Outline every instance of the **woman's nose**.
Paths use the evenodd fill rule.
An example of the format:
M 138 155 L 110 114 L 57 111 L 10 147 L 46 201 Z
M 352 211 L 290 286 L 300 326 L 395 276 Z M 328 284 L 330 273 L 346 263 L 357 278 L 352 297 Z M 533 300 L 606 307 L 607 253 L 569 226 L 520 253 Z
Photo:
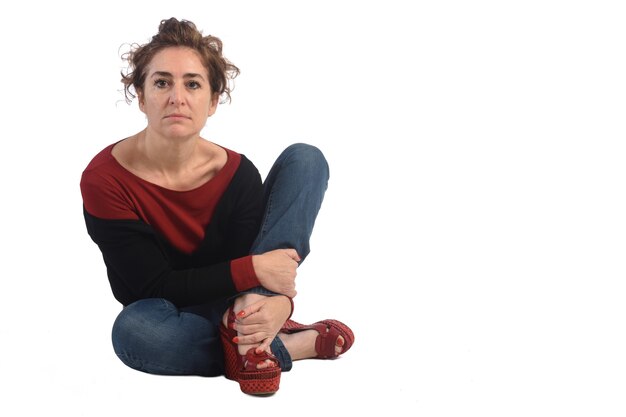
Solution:
M 184 87 L 175 86 L 171 89 L 170 100 L 170 104 L 177 105 L 183 104 L 184 102 Z

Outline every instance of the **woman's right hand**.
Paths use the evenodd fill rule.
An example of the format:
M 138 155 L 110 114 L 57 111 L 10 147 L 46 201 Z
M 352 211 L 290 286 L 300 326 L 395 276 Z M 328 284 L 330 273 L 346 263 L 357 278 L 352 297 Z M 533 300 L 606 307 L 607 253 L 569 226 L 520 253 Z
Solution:
M 295 297 L 296 293 L 295 286 L 295 280 L 297 272 L 298 263 L 301 259 L 294 249 L 278 249 L 258 255 L 253 255 L 252 260 L 253 266 L 258 279 L 262 286 L 267 289 L 276 293 L 285 295 L 291 298 Z

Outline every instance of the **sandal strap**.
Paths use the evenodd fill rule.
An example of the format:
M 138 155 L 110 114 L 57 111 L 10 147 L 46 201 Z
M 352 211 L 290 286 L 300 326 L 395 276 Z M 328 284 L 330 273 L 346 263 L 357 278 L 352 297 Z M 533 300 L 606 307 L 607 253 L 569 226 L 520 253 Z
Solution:
M 270 360 L 275 363 L 276 367 L 279 367 L 280 365 L 277 358 L 272 354 L 264 351 L 260 353 L 256 353 L 256 348 L 252 348 L 247 351 L 245 356 L 243 358 L 243 370 L 250 371 L 257 371 L 257 365 L 267 360 Z
M 304 329 L 306 326 L 300 323 L 294 321 L 290 319 L 288 319 L 284 324 L 280 331 L 286 333 L 291 333 L 295 331 Z
M 338 337 L 341 336 L 344 338 L 344 346 L 346 346 L 348 342 L 346 332 L 344 332 L 330 320 L 323 320 L 325 321 L 318 322 L 314 324 L 315 328 L 319 333 L 315 343 L 315 348 L 318 355 L 317 357 L 322 359 L 333 358 L 338 356 L 335 350 Z M 342 353 L 348 349 L 342 349 Z

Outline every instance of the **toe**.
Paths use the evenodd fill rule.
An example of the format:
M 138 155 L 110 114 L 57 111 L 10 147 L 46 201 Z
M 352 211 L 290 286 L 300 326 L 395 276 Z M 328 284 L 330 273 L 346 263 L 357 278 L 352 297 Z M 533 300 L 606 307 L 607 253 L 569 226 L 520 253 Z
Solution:
M 345 343 L 345 338 L 344 340 L 343 336 L 339 335 L 336 342 L 336 346 L 341 347 L 343 347 Z
M 339 335 L 336 341 L 335 352 L 338 355 L 342 352 L 345 341 L 343 337 Z
M 271 360 L 268 359 L 266 360 L 257 364 L 257 369 L 261 369 L 272 368 L 276 366 L 276 364 Z

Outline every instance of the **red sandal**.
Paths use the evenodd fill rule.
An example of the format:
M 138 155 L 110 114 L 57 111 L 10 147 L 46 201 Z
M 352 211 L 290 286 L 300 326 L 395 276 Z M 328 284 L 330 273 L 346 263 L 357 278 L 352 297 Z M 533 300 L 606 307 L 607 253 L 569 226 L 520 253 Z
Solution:
M 266 395 L 275 393 L 279 388 L 281 370 L 280 365 L 277 359 L 273 354 L 265 352 L 260 353 L 256 353 L 255 348 L 249 349 L 245 356 L 239 354 L 237 344 L 233 342 L 233 338 L 237 336 L 237 332 L 230 327 L 235 320 L 235 315 L 231 307 L 228 313 L 228 328 L 221 324 L 220 327 L 220 333 L 224 351 L 225 373 L 226 378 L 232 380 L 239 382 L 241 391 L 247 394 L 256 395 Z M 262 369 L 257 369 L 257 365 L 269 359 L 274 362 L 275 366 Z
M 317 353 L 317 359 L 333 359 L 339 356 L 335 351 L 336 342 L 339 336 L 343 336 L 344 342 L 341 354 L 348 352 L 354 341 L 354 335 L 351 329 L 346 325 L 340 321 L 331 319 L 323 320 L 307 326 L 289 319 L 285 323 L 280 332 L 289 334 L 311 329 L 316 330 L 319 334 L 316 339 L 315 345 L 315 349 Z

